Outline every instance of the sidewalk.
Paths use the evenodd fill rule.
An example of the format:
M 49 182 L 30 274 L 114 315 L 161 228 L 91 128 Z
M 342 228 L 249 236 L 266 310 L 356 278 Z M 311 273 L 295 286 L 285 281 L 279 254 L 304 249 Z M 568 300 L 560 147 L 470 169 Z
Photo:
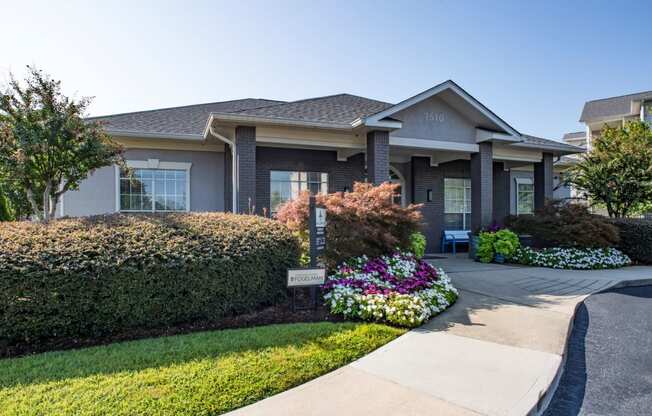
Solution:
M 547 391 L 558 375 L 576 306 L 589 294 L 626 282 L 652 281 L 652 267 L 632 267 L 619 270 L 595 271 L 571 271 L 477 263 L 459 257 L 431 261 L 446 270 L 460 291 L 460 298 L 454 306 L 425 325 L 412 331 L 355 362 L 305 384 L 231 413 L 235 415 L 361 415 L 524 415 L 535 412 L 548 398 Z

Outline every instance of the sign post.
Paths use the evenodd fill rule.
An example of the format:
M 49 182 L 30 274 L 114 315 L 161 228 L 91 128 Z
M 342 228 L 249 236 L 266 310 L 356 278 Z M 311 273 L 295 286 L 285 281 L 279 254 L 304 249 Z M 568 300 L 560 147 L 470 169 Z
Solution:
M 315 309 L 317 305 L 317 288 L 325 282 L 325 268 L 318 263 L 318 257 L 323 254 L 326 244 L 326 209 L 323 207 L 316 207 L 315 195 L 309 196 L 309 244 L 310 268 L 302 269 L 292 269 L 288 270 L 288 287 L 293 287 L 293 294 L 292 309 L 297 311 L 296 298 L 296 291 L 297 287 L 308 287 L 310 294 L 310 304 L 309 308 Z

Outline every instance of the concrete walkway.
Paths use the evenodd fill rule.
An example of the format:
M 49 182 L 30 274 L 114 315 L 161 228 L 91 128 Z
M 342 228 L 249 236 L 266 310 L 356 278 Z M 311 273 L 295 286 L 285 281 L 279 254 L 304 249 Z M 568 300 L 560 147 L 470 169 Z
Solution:
M 633 284 L 652 281 L 652 267 L 632 267 L 618 270 L 596 271 L 570 271 L 476 263 L 460 256 L 431 261 L 436 265 L 444 268 L 460 291 L 460 299 L 454 306 L 425 325 L 412 331 L 355 362 L 300 386 L 236 411 L 233 415 L 389 415 L 517 415 L 536 414 L 549 398 L 548 390 L 558 377 L 571 324 L 577 305 L 588 295 L 615 285 Z

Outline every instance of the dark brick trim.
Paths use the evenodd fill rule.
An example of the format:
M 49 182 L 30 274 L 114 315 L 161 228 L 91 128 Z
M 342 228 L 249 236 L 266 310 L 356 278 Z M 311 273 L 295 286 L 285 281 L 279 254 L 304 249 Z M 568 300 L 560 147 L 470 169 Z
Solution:
M 385 131 L 371 131 L 367 133 L 367 169 L 368 181 L 374 184 L 380 184 L 389 180 L 389 132 Z
M 472 202 L 471 229 L 474 231 L 490 225 L 493 218 L 493 154 L 491 142 L 483 142 L 479 144 L 479 152 L 471 154 L 471 172 Z
M 256 128 L 251 126 L 239 126 L 235 128 L 236 161 L 238 172 L 238 188 L 237 192 L 238 208 L 238 212 L 243 213 L 248 213 L 250 209 L 256 206 Z
M 553 182 L 553 154 L 549 153 L 543 153 L 541 162 L 534 163 L 534 173 L 533 177 L 534 181 L 534 200 L 535 210 L 543 207 L 546 200 L 549 200 L 553 198 L 553 191 L 554 187 Z

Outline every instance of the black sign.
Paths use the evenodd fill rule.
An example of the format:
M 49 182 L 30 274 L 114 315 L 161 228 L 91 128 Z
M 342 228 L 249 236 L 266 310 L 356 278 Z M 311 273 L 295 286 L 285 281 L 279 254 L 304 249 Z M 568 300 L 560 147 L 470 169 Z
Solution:
M 326 244 L 326 208 L 316 206 L 315 197 L 310 195 L 309 204 L 309 220 L 310 242 L 310 250 L 311 266 L 317 266 L 317 257 L 323 254 Z

